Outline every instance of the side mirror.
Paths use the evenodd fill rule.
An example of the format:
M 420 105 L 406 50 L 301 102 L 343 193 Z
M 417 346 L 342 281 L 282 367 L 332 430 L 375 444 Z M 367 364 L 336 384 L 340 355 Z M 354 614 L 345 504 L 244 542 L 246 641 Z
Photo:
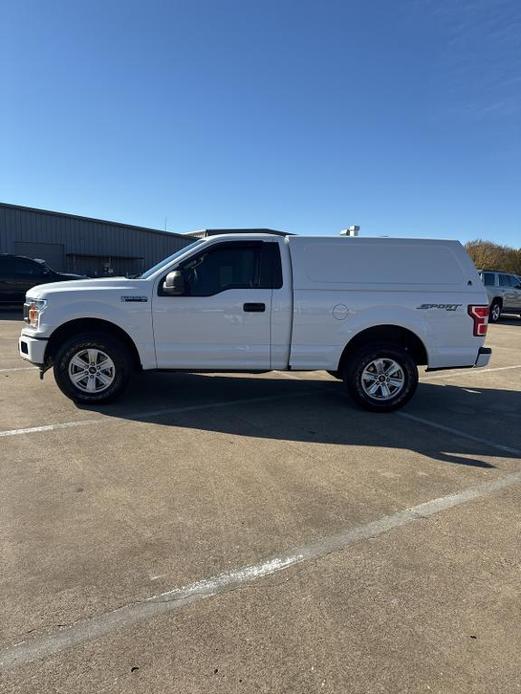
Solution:
M 163 283 L 162 287 L 164 294 L 172 296 L 179 296 L 185 294 L 185 284 L 184 277 L 182 271 L 177 270 L 167 274 Z

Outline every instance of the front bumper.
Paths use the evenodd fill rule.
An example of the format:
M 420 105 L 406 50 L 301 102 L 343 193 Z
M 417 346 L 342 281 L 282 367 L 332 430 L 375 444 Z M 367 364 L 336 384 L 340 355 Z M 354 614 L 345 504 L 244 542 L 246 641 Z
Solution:
M 47 345 L 47 339 L 38 338 L 38 339 L 26 336 L 27 335 L 22 334 L 19 339 L 19 355 L 24 359 L 36 365 L 44 365 L 45 352 Z
M 487 366 L 490 360 L 492 352 L 491 348 L 484 347 L 480 347 L 478 351 L 478 355 L 474 367 L 483 367 Z

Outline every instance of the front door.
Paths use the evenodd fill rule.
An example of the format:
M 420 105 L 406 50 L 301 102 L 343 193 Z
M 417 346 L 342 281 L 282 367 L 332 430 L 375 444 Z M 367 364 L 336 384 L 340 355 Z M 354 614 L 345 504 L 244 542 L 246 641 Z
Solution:
M 164 276 L 160 277 L 153 301 L 154 333 L 158 368 L 211 369 L 270 369 L 270 330 L 272 295 L 270 276 L 264 269 L 269 263 L 265 247 L 274 245 L 260 241 L 226 241 L 213 244 L 174 267 L 183 273 L 185 288 L 182 296 L 168 296 L 162 290 Z

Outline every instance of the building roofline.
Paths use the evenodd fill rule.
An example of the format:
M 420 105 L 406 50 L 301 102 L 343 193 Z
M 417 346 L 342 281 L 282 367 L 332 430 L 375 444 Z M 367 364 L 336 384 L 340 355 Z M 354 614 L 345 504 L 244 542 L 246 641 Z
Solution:
M 9 209 L 48 215 L 64 218 L 70 218 L 82 221 L 91 222 L 141 231 L 148 232 L 170 237 L 174 236 L 183 238 L 186 235 L 180 233 L 161 230 L 129 224 L 121 222 L 106 220 L 69 213 L 30 207 L 26 206 L 0 202 L 0 208 L 4 208 Z

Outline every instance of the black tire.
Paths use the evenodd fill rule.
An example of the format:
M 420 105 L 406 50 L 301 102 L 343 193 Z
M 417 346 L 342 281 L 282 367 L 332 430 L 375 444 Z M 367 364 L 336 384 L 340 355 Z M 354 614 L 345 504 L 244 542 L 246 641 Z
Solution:
M 489 313 L 489 322 L 494 323 L 498 321 L 500 317 L 501 313 L 502 306 L 500 301 L 495 299 L 490 306 Z
M 356 403 L 365 409 L 375 412 L 388 412 L 396 410 L 402 407 L 409 401 L 416 391 L 418 380 L 418 370 L 415 362 L 407 350 L 398 345 L 373 344 L 366 346 L 347 358 L 344 370 L 344 383 L 348 393 Z M 388 379 L 388 374 L 370 370 L 374 360 L 383 360 L 382 365 L 388 365 L 387 369 L 392 375 L 390 361 L 394 362 L 399 368 L 396 376 L 390 381 L 384 381 L 383 386 L 378 385 L 375 396 L 368 395 L 367 390 L 377 382 L 383 376 Z M 367 366 L 370 372 L 366 372 L 364 381 L 362 377 Z M 374 373 L 374 381 L 368 381 L 368 376 L 372 379 Z M 393 388 L 397 389 L 395 394 L 391 393 Z M 394 385 L 401 380 L 401 386 Z
M 54 374 L 57 385 L 64 394 L 75 402 L 86 404 L 97 404 L 106 403 L 114 400 L 122 394 L 128 383 L 132 369 L 132 361 L 130 353 L 125 344 L 112 335 L 101 333 L 94 334 L 82 334 L 72 337 L 61 345 L 55 354 L 54 363 Z M 101 352 L 108 357 L 113 366 L 101 369 L 102 373 L 88 374 L 80 384 L 76 385 L 71 379 L 71 369 L 77 372 L 72 375 L 81 376 L 81 370 L 71 363 L 73 357 L 83 361 L 85 357 L 78 356 L 90 349 L 92 354 L 98 354 L 98 361 L 93 363 L 95 368 L 100 369 L 104 363 L 99 356 Z M 98 389 L 93 392 L 86 392 L 87 381 L 93 382 Z M 101 376 L 111 381 L 109 385 L 104 384 L 101 380 Z M 86 361 L 85 366 L 87 371 L 91 368 Z

